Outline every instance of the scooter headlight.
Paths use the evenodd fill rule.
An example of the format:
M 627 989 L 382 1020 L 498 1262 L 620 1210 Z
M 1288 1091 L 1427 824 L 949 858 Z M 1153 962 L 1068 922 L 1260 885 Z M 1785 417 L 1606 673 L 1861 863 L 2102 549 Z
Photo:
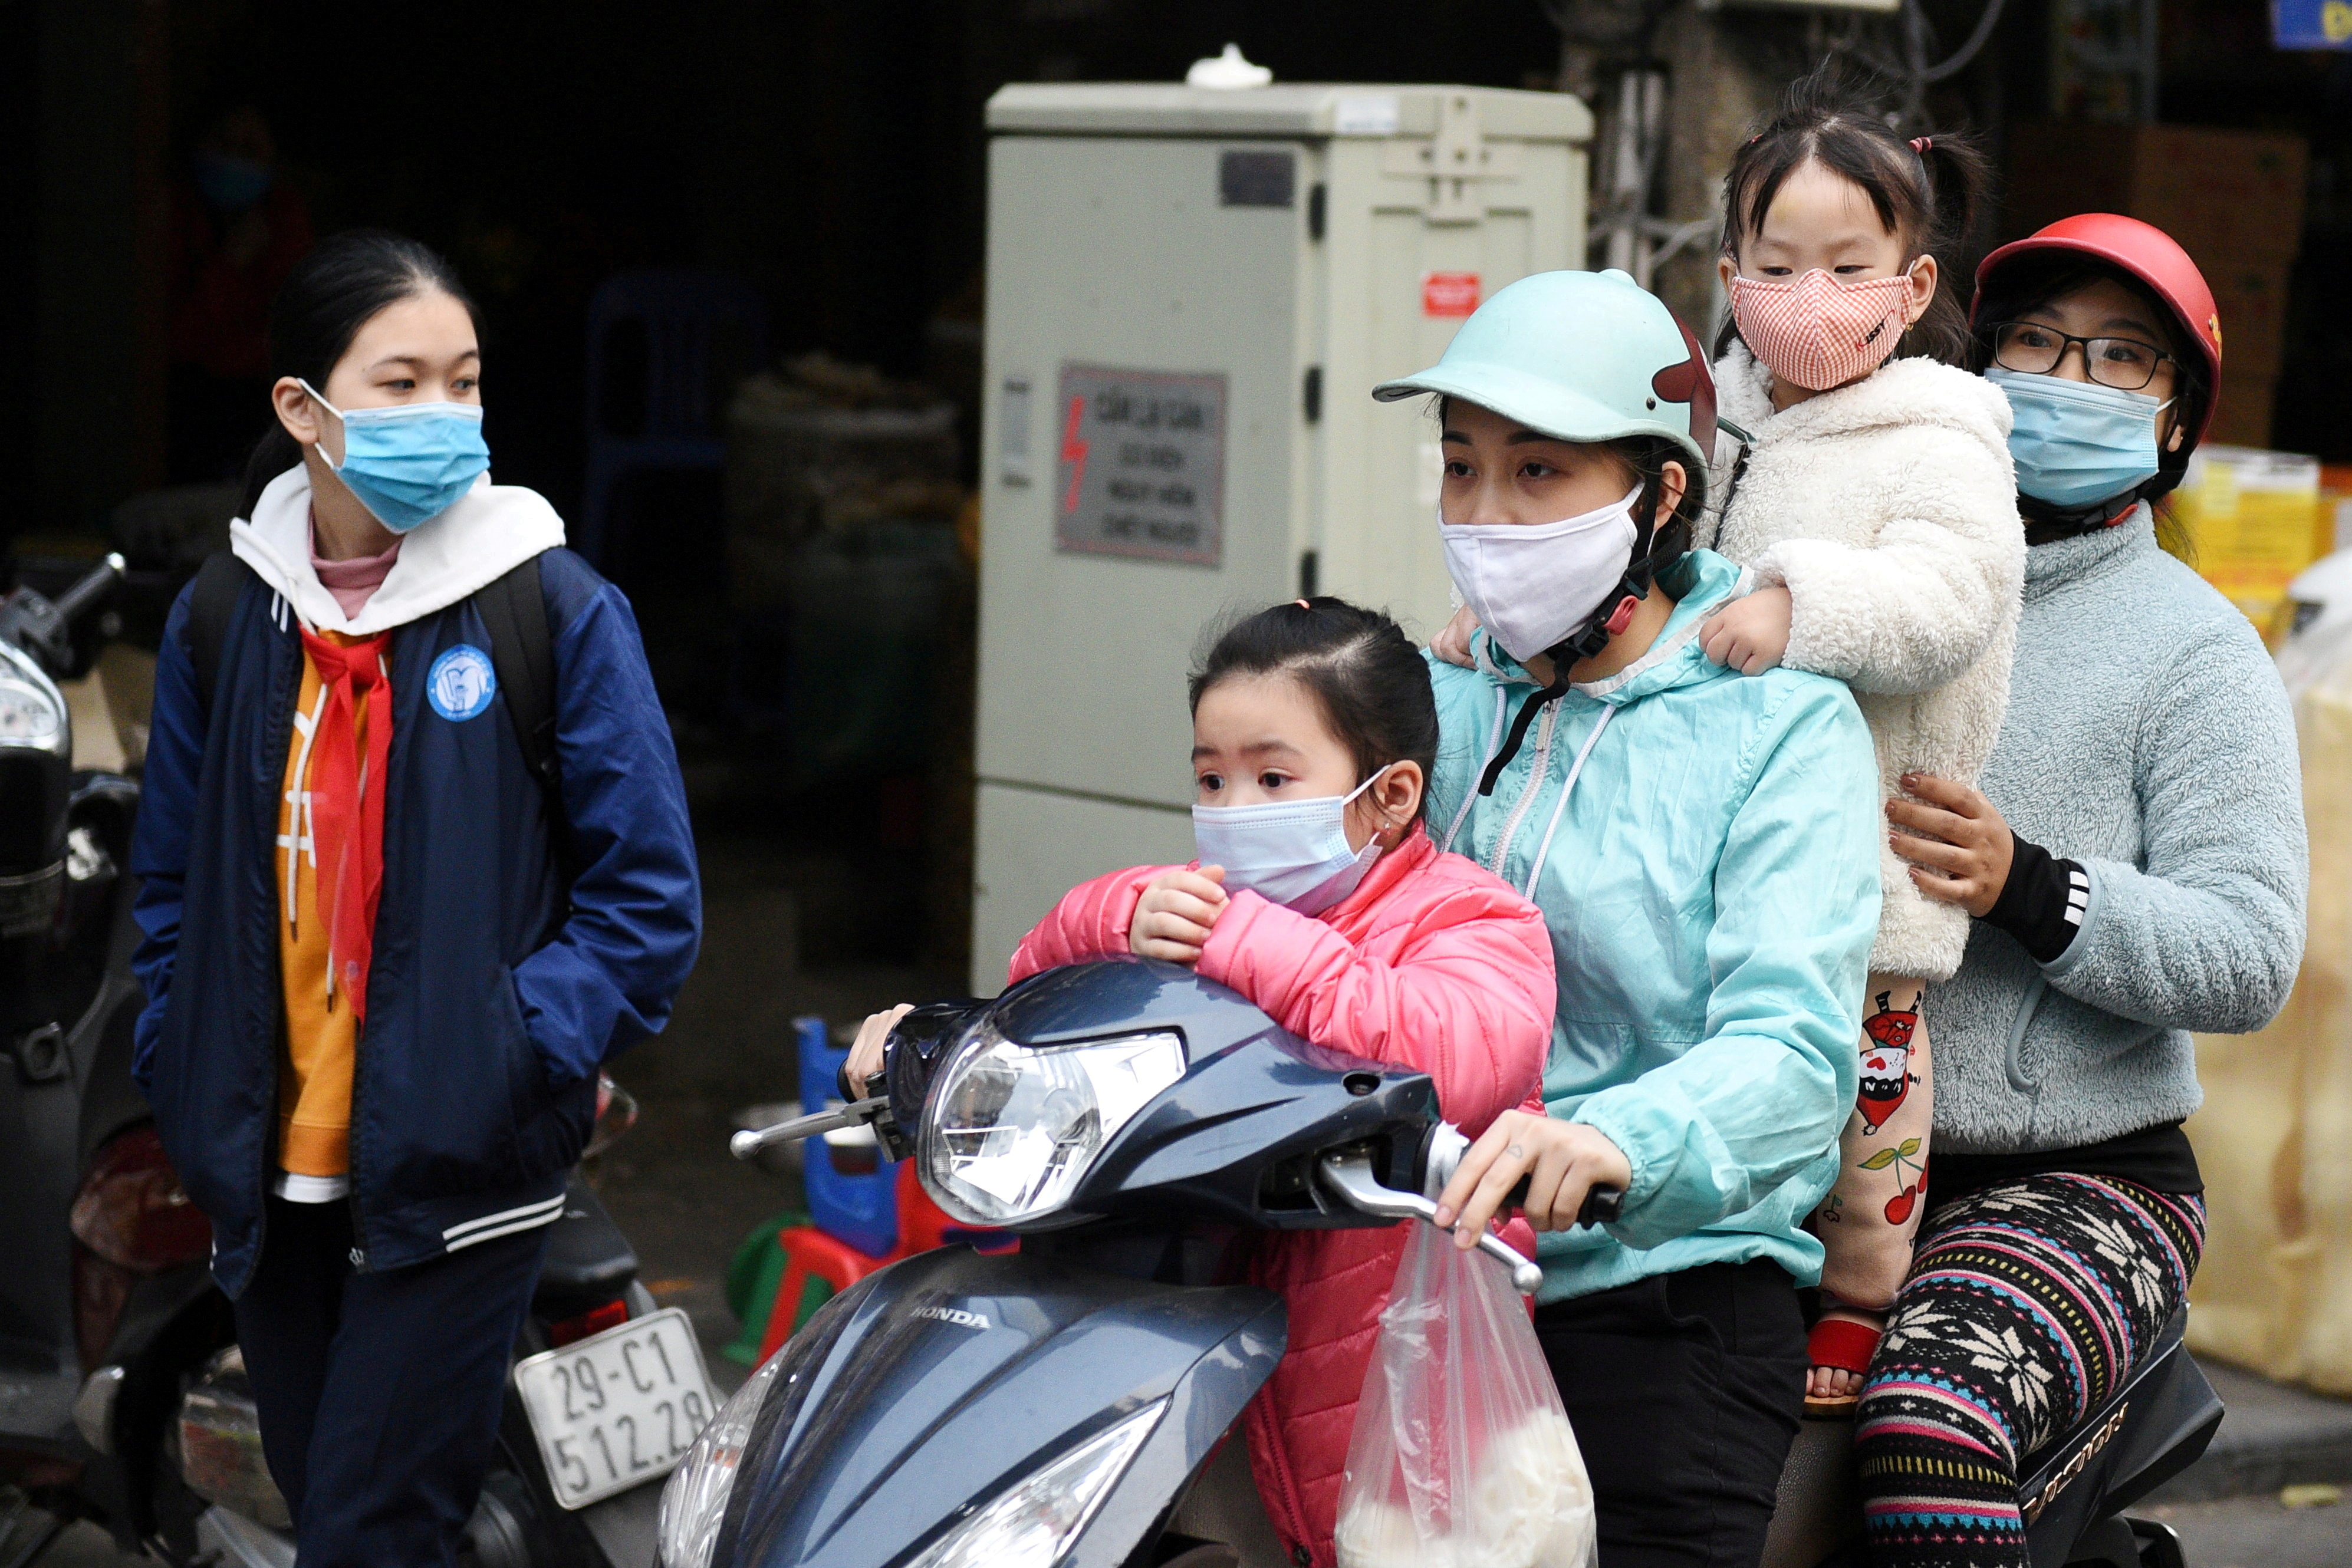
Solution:
M 1109 1139 L 1159 1092 L 1182 1077 L 1187 1064 L 1181 1035 L 1165 1030 L 1070 1045 L 1031 1048 L 1008 1040 L 985 1021 L 956 1051 L 933 1086 L 920 1127 L 917 1151 L 927 1186 L 950 1215 L 970 1225 L 1002 1226 L 1038 1218 L 1060 1208 Z
M 708 1568 L 725 1517 L 728 1503 L 758 1416 L 782 1370 L 795 1358 L 786 1350 L 771 1356 L 740 1387 L 701 1433 L 663 1490 L 656 1519 L 661 1568 Z
M 1059 1561 L 1150 1434 L 1168 1403 L 1163 1399 L 1141 1409 L 1043 1468 L 954 1527 L 913 1562 L 909 1568 L 1050 1568 Z

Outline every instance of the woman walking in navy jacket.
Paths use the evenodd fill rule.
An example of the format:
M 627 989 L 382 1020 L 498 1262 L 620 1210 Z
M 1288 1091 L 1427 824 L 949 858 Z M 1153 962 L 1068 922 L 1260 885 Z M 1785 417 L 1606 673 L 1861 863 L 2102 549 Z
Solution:
M 565 549 L 562 520 L 535 492 L 488 483 L 473 308 L 444 260 L 417 243 L 381 233 L 331 238 L 289 275 L 271 312 L 274 429 L 255 454 L 230 562 L 215 560 L 173 609 L 163 645 L 135 856 L 146 998 L 133 1065 L 185 1187 L 215 1228 L 214 1276 L 233 1301 L 270 1469 L 291 1507 L 304 1566 L 449 1563 L 493 1449 L 509 1351 L 594 1112 L 599 1063 L 663 1025 L 699 940 L 698 872 L 677 764 L 626 601 Z M 499 678 L 543 656 L 542 691 Z

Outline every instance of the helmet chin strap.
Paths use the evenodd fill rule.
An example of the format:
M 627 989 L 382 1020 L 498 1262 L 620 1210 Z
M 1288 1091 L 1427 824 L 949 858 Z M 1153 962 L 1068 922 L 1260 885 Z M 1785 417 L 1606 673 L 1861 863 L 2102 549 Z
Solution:
M 2031 533 L 2041 537 L 2036 542 L 2048 542 L 2095 532 L 2123 523 L 2143 501 L 2151 501 L 2175 488 L 2180 476 L 2178 473 L 2159 473 L 2126 494 L 2111 497 L 2084 507 L 2062 507 L 2020 492 L 2018 498 L 2019 510 Z
M 1649 596 L 1658 565 L 1654 549 L 1658 533 L 1654 522 L 1659 497 L 1655 480 L 1643 486 L 1644 515 L 1654 520 L 1645 524 L 1636 556 L 1594 612 L 1569 634 L 1544 651 L 1553 668 L 1552 681 L 1525 700 L 1504 741 L 1483 772 L 1477 793 L 1491 796 L 1501 773 L 1517 753 L 1538 711 L 1568 693 L 1571 666 L 1600 653 L 1628 626 L 1639 604 Z

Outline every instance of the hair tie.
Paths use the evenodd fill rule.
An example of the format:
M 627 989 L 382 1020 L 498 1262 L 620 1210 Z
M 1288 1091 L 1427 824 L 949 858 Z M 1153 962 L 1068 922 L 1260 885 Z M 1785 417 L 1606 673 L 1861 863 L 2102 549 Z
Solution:
M 1311 610 L 1311 606 L 1308 601 L 1305 599 L 1300 599 L 1295 601 L 1298 607 L 1304 610 Z
M 1923 156 L 1933 145 L 1932 137 L 1923 136 L 1910 140 L 1909 145 L 1915 152 Z
M 1763 140 L 1765 132 L 1759 132 L 1752 136 L 1746 144 L 1751 146 Z

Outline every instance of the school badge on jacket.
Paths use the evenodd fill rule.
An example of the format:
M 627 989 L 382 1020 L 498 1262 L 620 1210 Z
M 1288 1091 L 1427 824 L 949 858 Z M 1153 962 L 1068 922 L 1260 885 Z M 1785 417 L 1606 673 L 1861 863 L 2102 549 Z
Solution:
M 457 723 L 470 719 L 486 711 L 498 687 L 491 662 L 483 651 L 464 643 L 445 650 L 431 665 L 426 681 L 427 698 L 435 711 L 444 718 Z

